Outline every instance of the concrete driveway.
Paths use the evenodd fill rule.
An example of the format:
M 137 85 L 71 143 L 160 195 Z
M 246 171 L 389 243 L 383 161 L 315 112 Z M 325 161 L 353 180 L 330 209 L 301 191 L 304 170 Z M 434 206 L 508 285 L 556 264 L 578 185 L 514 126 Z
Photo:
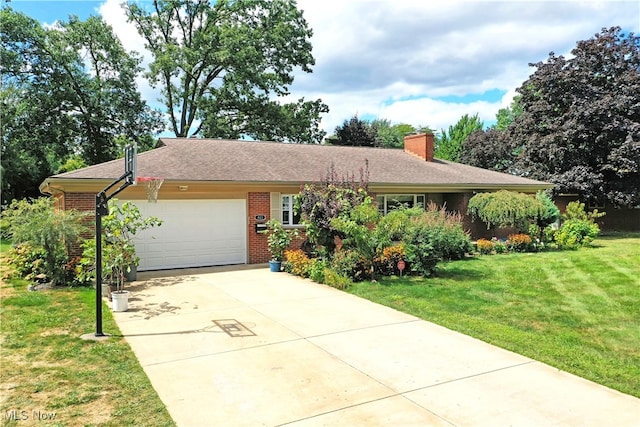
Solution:
M 180 426 L 484 426 L 637 426 L 640 422 L 640 400 L 417 318 L 328 287 L 282 273 L 270 273 L 267 268 L 253 269 L 217 269 L 174 272 L 162 278 L 140 272 L 138 281 L 131 285 L 130 311 L 115 314 L 116 321 L 174 420 Z

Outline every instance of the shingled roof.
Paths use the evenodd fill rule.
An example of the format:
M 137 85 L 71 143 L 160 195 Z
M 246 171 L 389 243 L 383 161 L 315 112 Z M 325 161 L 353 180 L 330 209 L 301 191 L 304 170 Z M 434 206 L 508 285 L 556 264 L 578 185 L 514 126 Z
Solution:
M 528 188 L 532 189 L 550 188 L 551 184 L 487 170 L 453 162 L 436 159 L 428 161 L 399 149 L 293 144 L 270 142 L 206 139 L 162 138 L 158 148 L 138 154 L 138 176 L 162 176 L 167 181 L 240 182 L 247 183 L 300 183 L 317 181 L 326 175 L 328 169 L 333 164 L 338 173 L 354 173 L 358 179 L 360 170 L 368 163 L 370 185 L 387 185 L 430 186 L 453 185 L 468 188 Z M 124 161 L 120 159 L 53 176 L 47 180 L 68 179 L 88 180 L 99 179 L 115 179 L 123 173 Z

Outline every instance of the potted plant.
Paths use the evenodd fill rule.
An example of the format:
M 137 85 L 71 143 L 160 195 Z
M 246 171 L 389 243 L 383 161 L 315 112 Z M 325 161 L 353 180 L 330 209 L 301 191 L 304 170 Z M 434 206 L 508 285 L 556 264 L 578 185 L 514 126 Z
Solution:
M 114 200 L 109 201 L 109 214 L 103 217 L 102 261 L 103 295 L 110 294 L 113 311 L 127 311 L 129 292 L 124 289 L 124 284 L 129 274 L 129 280 L 135 280 L 135 276 L 131 278 L 131 272 L 135 270 L 140 261 L 136 254 L 134 239 L 135 234 L 148 228 L 161 225 L 162 221 L 156 217 L 143 218 L 137 206 L 130 202 L 126 202 L 121 205 L 117 204 Z M 79 274 L 80 279 L 95 279 L 95 238 L 87 241 L 83 244 L 83 255 L 80 263 Z
M 134 263 L 140 262 L 135 258 L 135 248 L 132 242 L 118 242 L 122 244 L 115 244 L 111 243 L 107 244 L 103 250 L 103 278 L 105 282 L 114 287 L 114 291 L 111 293 L 112 307 L 113 311 L 119 312 L 128 310 L 129 291 L 123 289 L 126 278 L 127 269 Z
M 267 229 L 261 232 L 267 235 L 267 241 L 269 250 L 272 258 L 269 262 L 271 272 L 277 272 L 281 271 L 282 262 L 284 258 L 284 253 L 291 243 L 292 237 L 297 235 L 297 230 L 289 230 L 285 229 L 280 221 L 272 219 L 267 222 Z

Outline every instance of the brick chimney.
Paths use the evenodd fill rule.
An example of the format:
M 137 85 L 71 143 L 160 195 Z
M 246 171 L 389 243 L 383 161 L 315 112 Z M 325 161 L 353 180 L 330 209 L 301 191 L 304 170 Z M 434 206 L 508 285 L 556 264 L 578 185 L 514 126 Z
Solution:
M 413 155 L 417 156 L 426 161 L 433 161 L 434 157 L 434 135 L 431 133 L 424 133 L 422 134 L 404 136 L 404 151 Z

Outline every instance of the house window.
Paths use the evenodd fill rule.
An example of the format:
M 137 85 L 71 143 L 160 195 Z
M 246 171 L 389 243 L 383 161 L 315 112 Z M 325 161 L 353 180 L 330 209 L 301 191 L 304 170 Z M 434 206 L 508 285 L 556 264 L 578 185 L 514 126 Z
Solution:
M 384 194 L 382 195 L 377 195 L 377 203 L 379 211 L 383 214 L 387 214 L 391 210 L 401 207 L 405 207 L 409 208 L 417 206 L 425 207 L 425 194 Z
M 281 221 L 283 225 L 298 225 L 300 222 L 300 215 L 295 213 L 294 212 L 294 206 L 295 202 L 294 199 L 294 195 L 281 195 L 282 209 L 281 213 L 282 219 Z

